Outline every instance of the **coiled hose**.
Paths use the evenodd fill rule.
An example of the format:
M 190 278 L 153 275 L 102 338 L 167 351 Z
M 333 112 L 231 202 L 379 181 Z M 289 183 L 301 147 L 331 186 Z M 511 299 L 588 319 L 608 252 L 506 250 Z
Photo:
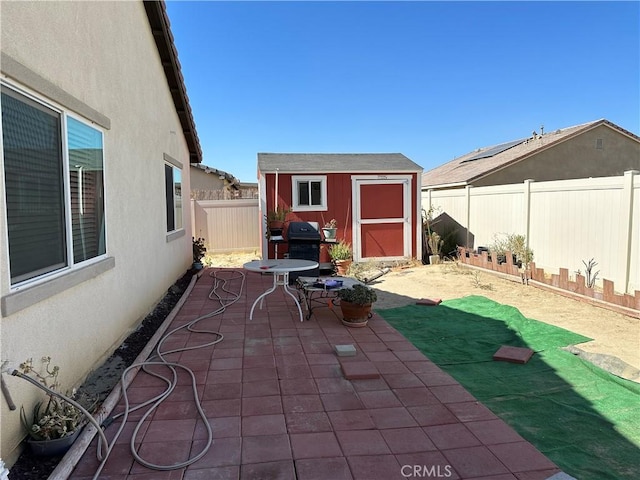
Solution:
M 101 462 L 92 479 L 98 479 L 117 440 L 123 431 L 130 413 L 145 407 L 149 407 L 136 425 L 130 441 L 131 453 L 137 462 L 151 469 L 165 471 L 183 468 L 194 463 L 204 456 L 212 445 L 213 433 L 198 396 L 196 378 L 192 370 L 185 366 L 165 359 L 167 355 L 213 346 L 223 341 L 224 337 L 220 332 L 195 328 L 199 321 L 222 314 L 226 308 L 239 300 L 244 288 L 245 276 L 242 271 L 232 270 L 212 271 L 210 275 L 214 280 L 214 285 L 207 298 L 220 303 L 220 307 L 170 331 L 161 338 L 155 349 L 155 354 L 145 361 L 131 365 L 125 369 L 121 376 L 122 394 L 125 406 L 123 412 L 108 418 L 100 425 L 88 411 L 74 400 L 48 388 L 29 376 L 15 370 L 11 373 L 26 380 L 50 394 L 62 399 L 82 411 L 88 420 L 97 428 L 98 434 L 97 458 Z M 207 440 L 199 453 L 182 462 L 166 465 L 155 464 L 142 458 L 139 453 L 135 441 L 140 429 L 146 420 L 162 402 L 169 397 L 177 385 L 178 373 L 177 369 L 181 369 L 190 375 L 193 396 L 198 414 L 207 431 Z M 140 367 L 146 373 L 166 382 L 166 389 L 155 397 L 135 406 L 130 406 L 126 388 L 126 379 L 129 372 Z M 214 339 L 199 345 L 172 349 L 167 351 L 162 351 L 162 347 L 171 336 L 183 330 L 198 334 L 213 335 Z M 103 429 L 122 416 L 122 422 L 110 444 Z M 171 373 L 171 377 L 167 377 L 149 369 L 155 366 L 167 367 Z M 239 279 L 241 284 L 234 292 L 228 289 L 227 284 Z M 219 292 L 224 292 L 225 296 Z

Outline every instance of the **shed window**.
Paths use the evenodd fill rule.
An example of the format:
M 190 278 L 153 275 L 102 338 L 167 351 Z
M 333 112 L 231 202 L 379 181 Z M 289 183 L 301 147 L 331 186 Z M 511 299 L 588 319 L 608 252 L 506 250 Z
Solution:
M 2 85 L 2 136 L 10 273 L 11 281 L 13 285 L 70 267 L 105 254 L 105 229 L 103 167 L 103 132 L 69 116 L 64 110 L 54 108 Z
M 292 176 L 293 203 L 293 209 L 296 211 L 315 211 L 327 209 L 327 199 L 326 176 Z

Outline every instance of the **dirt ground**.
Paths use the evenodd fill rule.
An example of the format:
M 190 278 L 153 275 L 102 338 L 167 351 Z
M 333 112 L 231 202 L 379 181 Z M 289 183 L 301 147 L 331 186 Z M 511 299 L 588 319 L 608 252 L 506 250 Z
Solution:
M 378 299 L 373 309 L 391 308 L 415 303 L 418 298 L 439 298 L 446 300 L 472 295 L 482 295 L 495 301 L 515 307 L 527 317 L 560 327 L 593 339 L 578 346 L 587 356 L 593 355 L 617 357 L 632 368 L 622 365 L 622 376 L 639 381 L 640 359 L 640 320 L 605 309 L 539 289 L 531 285 L 524 285 L 519 281 L 506 280 L 488 272 L 478 272 L 451 261 L 440 265 L 418 265 L 408 268 L 395 268 L 368 284 L 378 290 Z M 243 263 L 260 257 L 255 251 L 249 254 L 217 255 L 213 258 L 214 266 L 225 267 L 241 267 Z

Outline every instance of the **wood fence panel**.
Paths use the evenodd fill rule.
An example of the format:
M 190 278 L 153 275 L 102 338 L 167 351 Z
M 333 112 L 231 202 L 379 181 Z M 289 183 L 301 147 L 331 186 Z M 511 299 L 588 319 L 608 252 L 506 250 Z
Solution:
M 222 253 L 238 251 L 251 251 L 260 249 L 260 228 L 258 204 L 258 199 L 243 199 L 239 200 L 192 200 L 193 222 L 193 236 L 204 238 L 208 251 L 214 253 Z

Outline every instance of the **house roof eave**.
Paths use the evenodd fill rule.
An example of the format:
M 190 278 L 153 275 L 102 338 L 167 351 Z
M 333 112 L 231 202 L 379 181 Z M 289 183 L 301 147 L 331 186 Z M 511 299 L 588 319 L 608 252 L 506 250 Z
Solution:
M 182 73 L 177 51 L 170 28 L 170 24 L 164 0 L 145 0 L 143 2 L 165 75 L 167 82 L 190 154 L 190 163 L 202 163 L 202 151 L 187 93 L 186 87 Z

